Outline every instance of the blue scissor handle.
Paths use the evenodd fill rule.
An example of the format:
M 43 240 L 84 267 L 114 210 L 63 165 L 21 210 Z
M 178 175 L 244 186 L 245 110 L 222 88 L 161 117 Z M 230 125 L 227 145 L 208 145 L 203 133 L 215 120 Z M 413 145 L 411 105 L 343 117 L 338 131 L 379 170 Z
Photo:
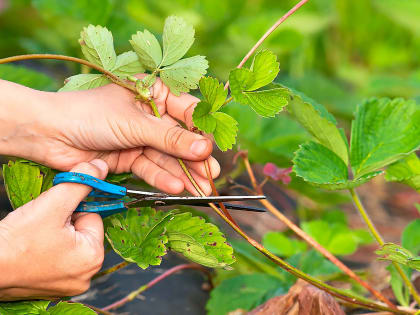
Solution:
M 77 183 L 86 185 L 91 187 L 94 189 L 88 196 L 95 197 L 105 197 L 109 198 L 118 199 L 126 196 L 127 190 L 125 187 L 120 186 L 109 183 L 89 175 L 75 172 L 62 172 L 64 173 L 59 173 L 54 177 L 53 185 L 57 185 L 63 183 Z
M 125 207 L 123 202 L 119 200 L 115 200 L 117 201 L 94 202 L 81 202 L 77 208 L 76 208 L 75 212 L 83 212 L 98 213 L 103 218 L 107 217 L 116 213 L 119 213 L 124 211 L 128 209 Z

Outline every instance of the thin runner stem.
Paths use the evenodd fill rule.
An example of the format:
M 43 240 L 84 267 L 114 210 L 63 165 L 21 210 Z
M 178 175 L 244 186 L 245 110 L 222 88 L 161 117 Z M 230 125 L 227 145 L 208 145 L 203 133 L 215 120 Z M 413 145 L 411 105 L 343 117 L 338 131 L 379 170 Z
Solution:
M 385 242 L 384 241 L 364 207 L 355 189 L 351 188 L 349 190 L 350 193 L 356 208 L 373 236 L 376 240 L 380 246 L 383 246 Z M 420 307 L 420 297 L 418 292 L 399 264 L 395 262 L 391 262 L 396 269 L 416 302 Z
M 99 272 L 92 277 L 92 281 L 93 280 L 97 279 L 108 274 L 110 274 L 124 268 L 130 264 L 130 262 L 124 261 L 111 267 L 100 272 Z
M 395 309 L 397 307 L 390 301 L 366 282 L 359 277 L 349 268 L 345 265 L 336 257 L 314 239 L 306 233 L 284 215 L 273 205 L 267 199 L 259 201 L 265 207 L 276 217 L 310 245 L 318 251 L 325 257 L 351 278 L 357 282 L 365 288 L 380 300 L 386 303 L 390 307 Z M 251 183 L 257 194 L 262 195 L 263 193 L 262 187 L 257 181 L 249 161 L 248 157 L 242 155 L 245 166 L 248 174 L 250 178 Z

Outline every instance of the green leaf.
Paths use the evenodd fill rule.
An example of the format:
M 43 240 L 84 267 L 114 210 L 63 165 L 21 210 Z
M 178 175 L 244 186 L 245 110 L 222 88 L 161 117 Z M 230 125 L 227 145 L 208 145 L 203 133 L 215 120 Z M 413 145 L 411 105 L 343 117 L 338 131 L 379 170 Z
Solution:
M 89 308 L 81 304 L 77 303 L 59 302 L 58 304 L 48 309 L 48 314 L 55 315 L 71 315 L 75 314 L 80 315 L 93 315 L 97 314 L 96 312 Z
M 147 70 L 153 71 L 158 68 L 161 63 L 162 59 L 162 51 L 159 43 L 155 36 L 148 31 L 149 30 L 144 30 L 144 32 L 138 32 L 132 36 L 130 43 L 137 54 L 141 63 Z
M 13 82 L 35 89 L 48 91 L 52 91 L 56 90 L 57 86 L 56 82 L 51 78 L 45 74 L 22 66 L 11 65 L 7 64 L 0 64 L 0 77 L 1 79 Z
M 413 101 L 409 101 L 399 98 L 391 100 L 387 98 L 376 99 L 372 98 L 358 106 L 355 119 L 352 124 L 351 147 L 350 155 L 353 172 L 357 178 L 358 177 L 386 166 L 404 157 L 413 152 L 420 147 L 420 107 Z
M 145 269 L 150 265 L 160 265 L 162 256 L 166 254 L 166 244 L 169 238 L 164 234 L 165 228 L 165 223 L 169 221 L 173 216 L 172 212 L 157 211 L 149 207 L 140 208 L 139 212 L 135 209 L 128 209 L 125 217 L 119 214 L 109 217 L 105 222 L 106 232 L 106 236 L 114 251 L 127 261 L 136 263 L 140 268 Z
M 165 85 L 169 87 L 171 92 L 177 96 L 179 96 L 181 92 L 187 92 L 191 89 L 197 88 L 200 78 L 206 74 L 208 66 L 208 62 L 204 56 L 196 56 L 180 60 L 175 63 L 160 70 L 160 76 Z
M 205 101 L 200 101 L 195 108 L 192 116 L 193 120 L 195 126 L 201 130 L 207 133 L 213 133 L 215 130 L 217 125 L 217 121 L 213 116 L 211 112 L 212 106 L 211 104 Z
M 50 302 L 51 301 L 21 301 L 17 302 L 12 302 L 0 303 L 0 314 L 5 315 L 41 315 L 48 314 L 46 310 Z
M 420 192 L 420 160 L 414 152 L 407 156 L 407 157 L 396 162 L 392 164 L 387 168 L 385 178 L 388 181 L 392 181 L 401 182 L 408 185 L 413 188 Z
M 264 235 L 262 242 L 264 246 L 270 251 L 277 255 L 284 257 L 289 257 L 296 254 L 300 252 L 306 251 L 306 243 L 298 240 L 287 237 L 283 233 L 279 232 L 269 232 Z
M 112 33 L 106 28 L 98 25 L 98 26 L 89 25 L 88 27 L 84 27 L 80 35 L 81 37 L 79 41 L 83 53 L 87 60 L 97 65 L 102 67 L 107 70 L 112 70 L 115 66 L 117 57 L 114 49 L 113 38 Z
M 69 77 L 65 81 L 65 85 L 58 91 L 61 92 L 67 91 L 86 90 L 96 88 L 110 83 L 111 82 L 106 76 L 99 74 L 80 74 Z
M 237 124 L 238 124 L 236 120 L 227 114 L 221 112 L 217 112 L 212 115 L 216 120 L 216 128 L 213 133 L 215 141 L 221 151 L 225 151 L 232 148 L 233 144 L 235 144 L 236 140 L 237 131 L 238 129 Z
M 354 180 L 348 180 L 348 172 L 347 167 L 341 158 L 324 146 L 315 142 L 310 141 L 300 146 L 299 150 L 295 153 L 293 170 L 297 176 L 301 177 L 306 181 L 316 186 L 331 190 L 337 190 L 353 188 L 361 185 L 384 172 L 378 171 L 366 174 Z
M 279 70 L 279 64 L 277 61 L 277 56 L 272 52 L 268 50 L 263 50 L 258 52 L 253 60 L 250 70 L 254 73 L 254 82 L 246 89 L 251 90 L 255 90 L 260 88 L 270 83 L 277 77 Z
M 410 293 L 409 288 L 406 287 L 399 273 L 395 267 L 395 266 L 391 264 L 386 269 L 390 272 L 391 276 L 390 282 L 391 286 L 391 287 L 396 298 L 399 303 L 404 306 L 409 306 L 410 302 Z M 401 266 L 408 279 L 412 278 L 411 277 L 411 271 L 408 267 L 404 266 Z
M 420 256 L 416 256 L 408 250 L 401 246 L 393 243 L 386 243 L 379 249 L 375 252 L 377 255 L 384 256 L 379 259 L 383 260 L 387 260 L 402 264 L 414 269 L 420 270 Z
M 226 241 L 226 239 L 215 224 L 207 223 L 202 217 L 194 216 L 189 212 L 174 215 L 173 219 L 167 223 L 165 227 L 168 238 L 168 242 L 167 246 L 172 250 L 182 253 L 187 258 L 195 262 L 205 266 L 215 268 L 225 267 L 232 264 L 235 260 L 233 256 L 233 249 Z
M 215 78 L 209 77 L 202 77 L 199 82 L 199 86 L 201 94 L 202 94 L 207 102 L 211 104 L 211 108 L 210 112 L 215 112 L 220 109 L 220 108 L 224 103 L 226 99 L 228 91 L 224 89 L 224 85 Z
M 241 275 L 222 282 L 221 284 L 211 291 L 209 300 L 206 305 L 208 315 L 225 315 L 232 311 L 239 309 L 250 310 L 257 306 L 257 304 L 264 296 L 268 291 L 276 289 L 283 284 L 279 280 L 271 276 L 264 274 L 252 274 L 250 275 Z
M 283 107 L 287 105 L 289 92 L 286 88 L 278 88 L 256 91 L 249 89 L 255 85 L 255 74 L 250 70 L 240 68 L 242 69 L 235 69 L 230 72 L 229 78 L 232 95 L 236 101 L 244 105 L 248 105 L 258 114 L 264 117 L 274 117 Z
M 342 135 L 336 125 L 334 117 L 330 115 L 324 107 L 308 98 L 301 93 L 292 90 L 293 96 L 289 102 L 287 109 L 295 119 L 311 134 L 315 137 L 318 142 L 329 149 L 342 159 L 345 165 L 348 165 L 348 150 L 347 145 Z
M 143 73 L 145 69 L 139 59 L 136 53 L 132 51 L 128 51 L 121 54 L 117 56 L 116 62 L 114 68 L 110 71 L 113 73 L 123 78 L 128 77 L 126 76 L 134 75 L 139 73 Z
M 183 18 L 175 16 L 169 16 L 165 21 L 163 33 L 163 52 L 162 65 L 165 66 L 173 64 L 185 55 L 192 45 L 194 41 L 194 36 L 195 32 L 193 27 L 184 20 Z
M 416 219 L 409 223 L 404 229 L 401 238 L 402 246 L 410 251 L 416 255 L 420 255 L 420 219 Z
M 12 206 L 15 209 L 25 204 L 39 196 L 41 192 L 43 177 L 38 167 L 22 162 L 15 162 L 9 161 L 9 163 L 3 165 L 3 174 L 6 190 Z

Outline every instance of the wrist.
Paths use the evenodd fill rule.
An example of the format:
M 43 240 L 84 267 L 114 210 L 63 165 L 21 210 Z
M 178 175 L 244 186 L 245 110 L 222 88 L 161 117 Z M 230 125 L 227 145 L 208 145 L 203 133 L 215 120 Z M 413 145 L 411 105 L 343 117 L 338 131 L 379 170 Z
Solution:
M 0 103 L 1 107 L 0 116 L 0 155 L 8 155 L 41 161 L 43 159 L 39 156 L 43 154 L 43 144 L 53 132 L 48 124 L 57 123 L 54 116 L 53 93 L 44 92 L 28 88 L 20 85 L 5 81 L 0 80 L 0 89 L 3 94 Z

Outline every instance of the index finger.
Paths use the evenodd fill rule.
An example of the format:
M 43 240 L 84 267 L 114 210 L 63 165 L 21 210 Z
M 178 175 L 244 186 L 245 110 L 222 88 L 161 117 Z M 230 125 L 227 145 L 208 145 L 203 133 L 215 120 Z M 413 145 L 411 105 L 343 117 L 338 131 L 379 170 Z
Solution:
M 156 104 L 159 109 L 166 106 L 166 112 L 171 116 L 176 119 L 185 123 L 190 130 L 193 126 L 192 115 L 195 107 L 200 100 L 200 99 L 191 95 L 183 92 L 180 96 L 176 96 L 170 92 L 169 88 L 164 85 L 161 80 L 157 80 L 153 88 L 153 93 Z

